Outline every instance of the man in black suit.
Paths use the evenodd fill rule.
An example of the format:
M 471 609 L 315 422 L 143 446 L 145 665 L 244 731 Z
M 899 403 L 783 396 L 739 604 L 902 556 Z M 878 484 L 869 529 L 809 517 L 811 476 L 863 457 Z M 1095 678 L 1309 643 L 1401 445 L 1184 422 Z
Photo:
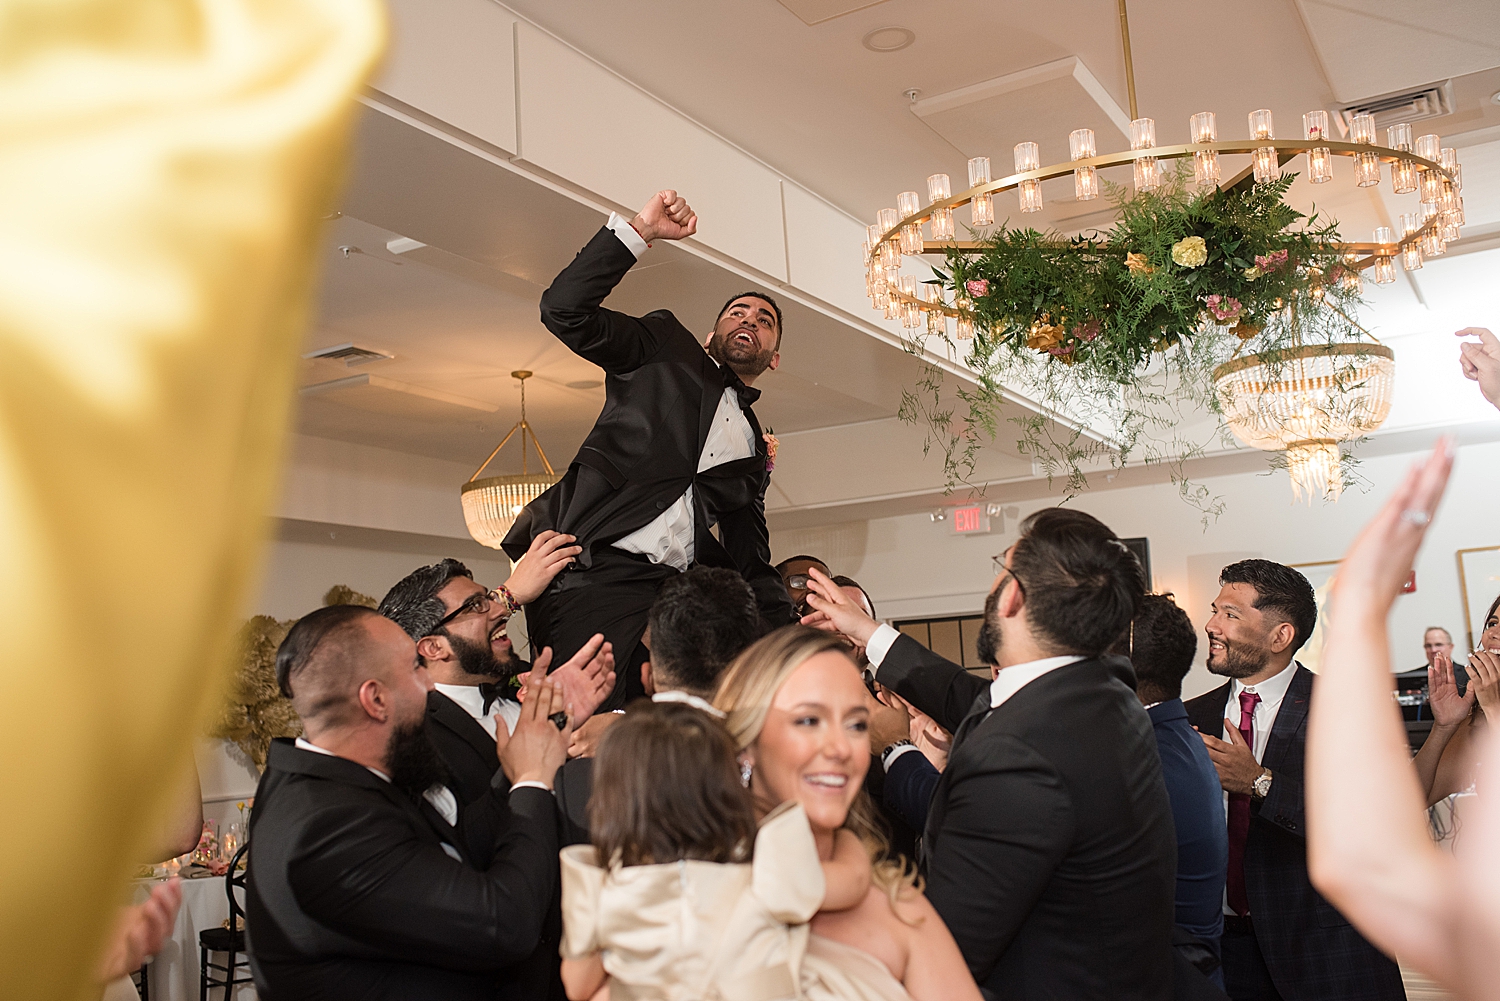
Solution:
M 1226 986 L 1234 1001 L 1394 1001 L 1406 997 L 1397 965 L 1367 942 L 1312 886 L 1307 874 L 1303 790 L 1305 726 L 1314 685 L 1313 675 L 1293 659 L 1317 623 L 1314 590 L 1297 570 L 1255 558 L 1224 567 L 1206 631 L 1209 643 L 1207 669 L 1231 681 L 1186 703 L 1189 718 L 1207 746 L 1225 792 L 1229 850 L 1222 957 Z
M 499 766 L 495 747 L 499 720 L 512 730 L 523 708 L 517 700 L 519 661 L 515 656 L 506 630 L 513 606 L 533 600 L 578 551 L 571 537 L 544 531 L 502 586 L 491 591 L 478 584 L 465 564 L 451 558 L 414 570 L 389 590 L 377 610 L 397 623 L 415 641 L 418 655 L 434 683 L 428 697 L 428 731 L 451 776 L 451 786 L 463 805 L 487 796 Z M 584 721 L 613 689 L 612 653 L 597 635 L 566 664 L 551 673 L 552 680 L 563 685 L 572 716 Z M 551 661 L 551 653 L 544 650 L 536 660 L 545 670 Z
M 283 1001 L 342 998 L 392 999 L 544 998 L 547 987 L 508 976 L 508 968 L 535 952 L 558 880 L 556 811 L 549 785 L 565 754 L 569 734 L 548 718 L 563 702 L 561 687 L 535 674 L 529 681 L 526 704 L 513 735 L 499 738 L 501 763 L 512 783 L 460 812 L 424 726 L 429 679 L 412 642 L 394 623 L 370 609 L 348 605 L 322 608 L 298 621 L 277 651 L 277 677 L 304 722 L 305 737 L 274 742 L 257 793 L 251 831 L 256 850 L 249 871 L 246 906 L 250 961 L 260 996 Z
M 696 233 L 696 215 L 674 191 L 662 191 L 631 222 L 615 215 L 543 294 L 541 320 L 568 348 L 605 371 L 606 399 L 603 411 L 561 481 L 522 511 L 503 545 L 516 558 L 546 529 L 575 535 L 582 550 L 575 561 L 526 611 L 534 646 L 551 646 L 565 660 L 596 632 L 612 643 L 620 670 L 616 690 L 603 708 L 614 710 L 639 693 L 639 668 L 646 655 L 640 641 L 659 584 L 694 564 L 734 569 L 752 586 L 766 619 L 776 625 L 792 621 L 791 603 L 779 576 L 771 566 L 764 507 L 772 456 L 751 406 L 760 394 L 751 384 L 778 365 L 783 317 L 774 299 L 762 292 L 742 293 L 725 304 L 704 344 L 666 309 L 633 318 L 600 305 L 654 239 L 678 240 Z
M 666 581 L 651 608 L 649 622 L 650 658 L 641 665 L 641 684 L 653 701 L 683 701 L 721 718 L 723 714 L 710 704 L 721 677 L 730 662 L 761 635 L 760 613 L 754 592 L 738 574 L 727 569 L 697 566 Z M 572 758 L 559 770 L 554 788 L 564 817 L 564 844 L 580 844 L 589 842 L 588 801 L 592 791 L 592 756 Z M 595 720 L 612 722 L 620 717 L 611 713 Z
M 1012 999 L 1168 999 L 1174 996 L 1173 909 L 1175 846 L 1172 819 L 1149 718 L 1136 699 L 1128 660 L 1100 656 L 1128 627 L 1145 585 L 1140 563 L 1107 527 L 1083 512 L 1049 507 L 1022 522 L 1020 539 L 996 562 L 999 573 L 986 602 L 978 655 L 995 666 L 990 684 L 860 613 L 826 576 L 811 571 L 809 624 L 831 626 L 865 646 L 879 682 L 954 734 L 949 757 L 932 797 L 922 840 L 927 895 L 951 930 L 985 996 Z M 887 753 L 888 782 L 902 778 Z

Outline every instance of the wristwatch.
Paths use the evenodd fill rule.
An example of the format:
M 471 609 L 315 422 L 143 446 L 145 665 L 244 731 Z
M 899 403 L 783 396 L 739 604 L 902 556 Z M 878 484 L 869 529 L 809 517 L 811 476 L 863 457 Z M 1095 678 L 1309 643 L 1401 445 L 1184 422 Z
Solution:
M 888 765 L 892 754 L 896 749 L 903 747 L 915 747 L 915 745 L 910 739 L 899 739 L 888 745 L 881 753 L 880 757 L 883 766 Z
M 1252 782 L 1252 796 L 1256 798 L 1263 799 L 1268 795 L 1272 785 L 1273 777 L 1271 770 L 1267 768 Z

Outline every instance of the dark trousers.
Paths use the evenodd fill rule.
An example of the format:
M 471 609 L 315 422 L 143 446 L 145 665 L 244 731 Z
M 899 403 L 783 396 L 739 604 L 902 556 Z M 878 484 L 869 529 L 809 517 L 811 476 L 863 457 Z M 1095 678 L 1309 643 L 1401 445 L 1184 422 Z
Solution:
M 647 624 L 650 608 L 663 581 L 679 573 L 676 569 L 606 545 L 595 545 L 589 569 L 562 571 L 549 588 L 525 609 L 533 662 L 547 646 L 553 649 L 552 668 L 563 665 L 597 632 L 613 645 L 617 686 L 611 696 L 599 707 L 599 713 L 623 707 L 629 700 L 645 695 L 639 671 L 648 654 L 641 640 Z
M 1224 931 L 1221 940 L 1221 955 L 1225 989 L 1232 1001 L 1282 1001 L 1274 984 L 1248 918 L 1232 918 L 1226 916 Z

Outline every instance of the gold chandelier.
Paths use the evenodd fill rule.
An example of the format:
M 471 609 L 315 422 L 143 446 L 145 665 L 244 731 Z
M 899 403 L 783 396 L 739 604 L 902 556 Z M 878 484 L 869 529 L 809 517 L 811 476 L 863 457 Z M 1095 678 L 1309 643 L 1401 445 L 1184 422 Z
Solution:
M 1217 367 L 1213 374 L 1215 391 L 1228 426 L 1242 443 L 1266 451 L 1284 450 L 1295 500 L 1337 500 L 1343 487 L 1341 442 L 1366 435 L 1379 427 L 1390 413 L 1394 384 L 1394 352 L 1384 345 L 1364 343 L 1317 344 L 1233 359 Z
M 1161 161 L 1192 157 L 1196 185 L 1221 185 L 1219 154 L 1252 154 L 1253 163 L 1222 185 L 1226 188 L 1275 180 L 1284 164 L 1305 153 L 1308 181 L 1317 185 L 1334 179 L 1334 156 L 1353 159 L 1355 184 L 1372 188 L 1381 182 L 1382 164 L 1388 164 L 1393 193 L 1419 195 L 1415 211 L 1400 214 L 1400 237 L 1389 226 L 1376 227 L 1371 242 L 1342 243 L 1350 273 L 1372 268 L 1375 284 L 1394 283 L 1397 256 L 1406 270 L 1420 270 L 1424 257 L 1441 256 L 1465 223 L 1461 170 L 1454 147 L 1445 148 L 1435 133 L 1415 137 L 1409 122 L 1386 128 L 1387 146 L 1378 145 L 1375 119 L 1369 114 L 1351 116 L 1348 141 L 1332 141 L 1328 111 L 1318 109 L 1302 115 L 1302 139 L 1277 139 L 1271 110 L 1251 111 L 1247 140 L 1220 141 L 1214 112 L 1200 112 L 1189 117 L 1190 143 L 1158 147 L 1154 119 L 1138 117 L 1125 0 L 1118 0 L 1130 111 L 1130 150 L 1098 155 L 1093 129 L 1078 129 L 1069 134 L 1070 160 L 1041 167 L 1038 143 L 1022 142 L 1013 147 L 1014 174 L 992 181 L 989 157 L 968 159 L 968 189 L 953 195 L 949 175 L 941 173 L 927 177 L 927 205 L 915 190 L 897 194 L 897 208 L 882 208 L 868 228 L 863 250 L 867 295 L 887 319 L 900 319 L 907 330 L 925 326 L 929 333 L 946 332 L 947 317 L 956 319 L 958 339 L 972 338 L 973 317 L 966 299 L 944 302 L 941 290 L 900 273 L 902 256 L 983 251 L 982 243 L 956 240 L 954 209 L 968 205 L 973 229 L 995 224 L 995 195 L 1016 189 L 1022 214 L 1043 210 L 1042 181 L 1072 175 L 1076 200 L 1089 201 L 1100 196 L 1099 169 L 1131 165 L 1135 190 L 1154 190 L 1165 181 Z M 932 239 L 924 239 L 924 223 Z
M 1013 148 L 1015 173 L 994 181 L 988 156 L 968 160 L 968 189 L 953 195 L 947 173 L 928 177 L 926 206 L 915 190 L 899 193 L 896 208 L 883 208 L 868 229 L 863 250 L 867 293 L 873 306 L 911 332 L 946 335 L 952 317 L 958 340 L 972 339 L 975 319 L 962 288 L 949 303 L 941 287 L 901 273 L 902 256 L 984 252 L 983 242 L 956 240 L 954 210 L 968 204 L 973 229 L 995 225 L 995 195 L 1015 189 L 1023 215 L 1043 209 L 1042 181 L 1072 175 L 1076 200 L 1087 201 L 1100 196 L 1099 169 L 1131 165 L 1135 191 L 1153 190 L 1165 182 L 1161 161 L 1192 158 L 1195 185 L 1228 188 L 1274 181 L 1292 158 L 1305 155 L 1308 182 L 1318 185 L 1333 180 L 1335 157 L 1352 159 L 1354 181 L 1361 188 L 1377 187 L 1386 168 L 1395 194 L 1416 194 L 1415 210 L 1400 214 L 1400 235 L 1387 225 L 1375 228 L 1372 242 L 1336 244 L 1344 265 L 1344 281 L 1356 290 L 1367 268 L 1376 284 L 1394 283 L 1396 258 L 1408 272 L 1422 268 L 1424 258 L 1441 256 L 1465 223 L 1461 171 L 1455 148 L 1444 147 L 1435 133 L 1414 138 L 1410 123 L 1388 126 L 1381 146 L 1373 115 L 1354 115 L 1347 124 L 1348 141 L 1333 141 L 1327 110 L 1304 113 L 1301 138 L 1277 138 L 1271 110 L 1250 112 L 1246 140 L 1220 141 L 1214 112 L 1200 112 L 1189 117 L 1189 143 L 1158 147 L 1154 119 L 1138 117 L 1125 0 L 1118 0 L 1130 112 L 1130 150 L 1100 155 L 1090 128 L 1070 133 L 1070 160 L 1042 167 L 1037 143 L 1024 141 Z M 1214 388 L 1229 427 L 1241 442 L 1263 450 L 1285 450 L 1295 498 L 1338 498 L 1343 486 L 1341 443 L 1377 430 L 1389 414 L 1394 378 L 1394 352 L 1378 343 L 1296 344 L 1293 348 L 1230 360 L 1213 371 Z M 1227 181 L 1222 180 L 1220 154 L 1251 154 L 1252 164 Z M 1107 249 L 1096 241 L 1089 252 Z
M 505 536 L 524 507 L 559 480 L 525 417 L 525 380 L 533 375 L 532 371 L 518 370 L 510 374 L 521 381 L 521 417 L 461 489 L 461 501 L 467 528 L 474 539 L 487 547 L 499 549 Z M 520 475 L 496 476 L 479 479 L 480 475 L 519 429 L 521 433 L 522 471 Z M 529 435 L 545 470 L 545 475 L 527 473 L 526 440 Z

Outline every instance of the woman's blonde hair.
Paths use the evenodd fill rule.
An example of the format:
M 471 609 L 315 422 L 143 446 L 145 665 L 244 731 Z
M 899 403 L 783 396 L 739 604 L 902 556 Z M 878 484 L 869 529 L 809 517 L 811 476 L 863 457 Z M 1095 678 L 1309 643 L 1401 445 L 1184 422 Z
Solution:
M 742 752 L 757 742 L 777 692 L 802 664 L 826 651 L 848 655 L 848 648 L 837 635 L 800 625 L 790 625 L 775 631 L 747 648 L 727 668 L 712 703 L 727 714 L 726 726 Z M 888 858 L 889 844 L 879 826 L 867 795 L 855 797 L 843 826 L 859 837 L 871 858 L 874 883 L 885 892 L 893 906 L 899 898 L 920 888 L 915 869 L 904 857 Z M 778 804 L 760 804 L 767 809 Z

